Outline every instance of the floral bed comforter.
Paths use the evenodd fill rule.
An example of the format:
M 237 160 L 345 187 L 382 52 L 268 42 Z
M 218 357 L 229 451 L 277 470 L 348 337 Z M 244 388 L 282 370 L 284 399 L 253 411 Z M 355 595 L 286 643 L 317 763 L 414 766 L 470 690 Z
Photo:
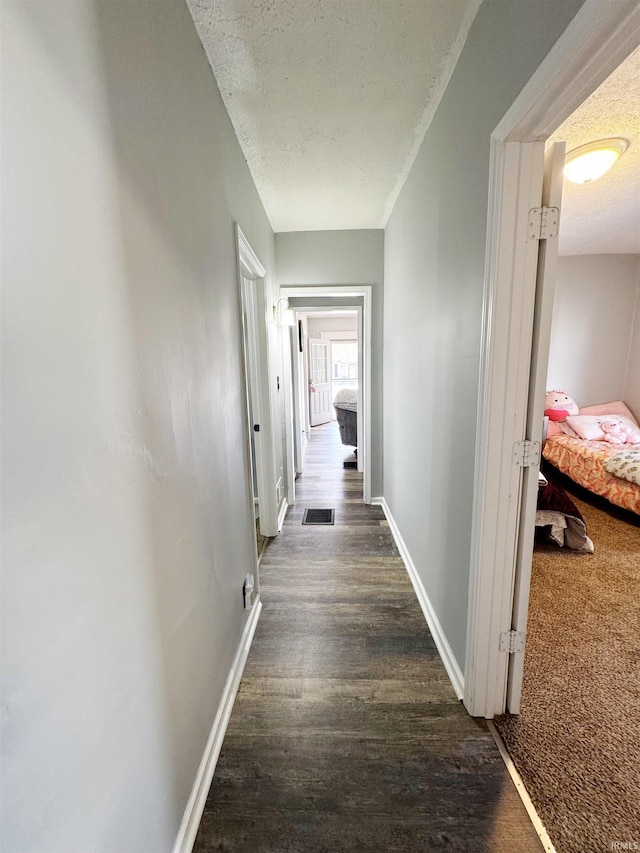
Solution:
M 628 481 L 608 472 L 605 467 L 610 457 L 620 452 L 620 447 L 604 441 L 588 441 L 564 435 L 555 435 L 548 438 L 543 447 L 543 457 L 577 483 L 617 505 L 640 515 L 640 485 Z

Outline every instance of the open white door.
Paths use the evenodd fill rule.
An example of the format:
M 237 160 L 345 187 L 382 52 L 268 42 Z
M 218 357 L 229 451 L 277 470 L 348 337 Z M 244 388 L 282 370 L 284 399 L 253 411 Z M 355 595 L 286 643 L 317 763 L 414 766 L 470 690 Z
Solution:
M 549 147 L 545 154 L 541 217 L 547 229 L 547 236 L 539 241 L 529 392 L 527 412 L 526 435 L 541 448 L 543 432 L 543 417 L 555 283 L 560 212 L 562 193 L 565 143 L 558 143 Z M 514 714 L 519 713 L 524 669 L 524 647 L 526 635 L 538 485 L 539 465 L 523 468 L 522 498 L 515 575 L 512 626 L 515 643 L 518 650 L 510 654 L 507 689 L 507 710 Z
M 309 399 L 310 425 L 315 426 L 332 421 L 331 381 L 330 370 L 330 345 L 328 340 L 309 338 Z

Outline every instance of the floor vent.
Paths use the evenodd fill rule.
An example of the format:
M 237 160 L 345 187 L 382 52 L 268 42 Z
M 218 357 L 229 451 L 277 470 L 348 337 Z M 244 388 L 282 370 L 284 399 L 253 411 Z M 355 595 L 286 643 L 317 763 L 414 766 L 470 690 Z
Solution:
M 304 525 L 334 525 L 334 509 L 314 508 L 309 508 L 304 511 L 302 523 Z

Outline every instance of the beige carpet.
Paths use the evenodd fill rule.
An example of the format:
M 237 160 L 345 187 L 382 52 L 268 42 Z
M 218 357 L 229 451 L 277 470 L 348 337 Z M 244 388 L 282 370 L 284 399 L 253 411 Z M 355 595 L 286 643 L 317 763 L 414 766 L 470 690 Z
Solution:
M 595 507 L 572 495 L 583 515 L 597 552 L 593 555 L 574 554 L 549 545 L 537 545 L 534 554 L 522 705 L 519 717 L 501 717 L 495 722 L 558 853 L 598 853 L 614 850 L 640 850 L 640 528 L 621 519 L 618 513 Z

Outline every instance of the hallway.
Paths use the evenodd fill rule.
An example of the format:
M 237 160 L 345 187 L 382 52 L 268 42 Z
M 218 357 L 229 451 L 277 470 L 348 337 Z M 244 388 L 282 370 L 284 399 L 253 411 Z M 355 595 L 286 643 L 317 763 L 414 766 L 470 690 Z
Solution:
M 542 848 L 485 724 L 468 716 L 454 694 L 381 509 L 362 503 L 362 475 L 341 466 L 353 453 L 340 443 L 336 422 L 312 430 L 303 474 L 296 482 L 296 505 L 289 511 L 283 532 L 267 547 L 260 568 L 263 607 L 195 844 L 194 853 L 377 853 L 426 853 L 433 850 L 469 853 L 532 853 Z M 305 507 L 335 507 L 335 527 L 314 527 L 301 525 Z

